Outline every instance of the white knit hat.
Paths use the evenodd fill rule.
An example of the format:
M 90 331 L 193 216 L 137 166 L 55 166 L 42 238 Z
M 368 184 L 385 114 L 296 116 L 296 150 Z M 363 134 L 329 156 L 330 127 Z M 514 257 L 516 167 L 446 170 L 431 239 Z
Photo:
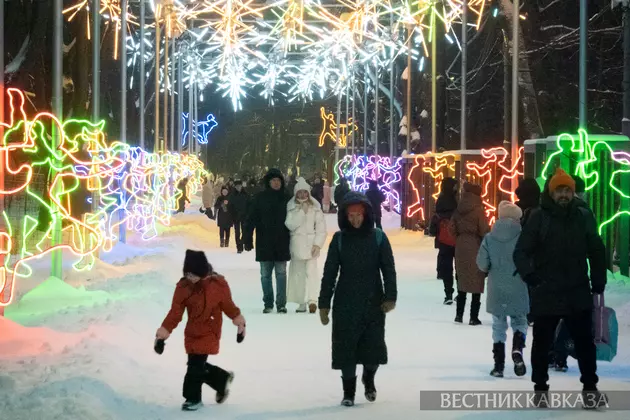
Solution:
M 521 208 L 509 201 L 500 201 L 498 208 L 498 213 L 499 219 L 512 219 L 518 221 L 522 218 L 522 212 Z
M 304 190 L 310 193 L 311 193 L 311 187 L 303 177 L 299 177 L 296 184 L 294 188 L 294 194 L 297 194 L 298 191 L 300 191 Z

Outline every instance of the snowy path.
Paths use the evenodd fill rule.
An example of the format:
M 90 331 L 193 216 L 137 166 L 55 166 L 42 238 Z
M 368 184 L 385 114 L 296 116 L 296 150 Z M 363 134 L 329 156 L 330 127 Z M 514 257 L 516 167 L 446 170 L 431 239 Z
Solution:
M 419 390 L 531 390 L 530 376 L 515 378 L 508 363 L 505 380 L 492 379 L 488 374 L 492 364 L 490 318 L 482 306 L 482 327 L 453 324 L 454 308 L 442 306 L 442 284 L 435 279 L 435 253 L 430 239 L 397 229 L 394 217 L 386 221 L 387 230 L 394 247 L 399 278 L 399 300 L 397 308 L 386 320 L 390 364 L 382 367 L 377 376 L 378 402 L 365 403 L 359 383 L 355 408 L 340 408 L 341 390 L 340 372 L 330 370 L 330 327 L 322 327 L 317 315 L 295 314 L 291 305 L 287 315 L 263 315 L 258 267 L 251 252 L 238 256 L 233 249 L 219 249 L 216 228 L 200 214 L 193 212 L 180 217 L 156 240 L 146 243 L 130 241 L 129 245 L 102 256 L 103 261 L 90 273 L 69 273 L 65 281 L 88 290 L 74 300 L 94 299 L 99 302 L 95 307 L 68 308 L 68 291 L 60 284 L 49 284 L 46 299 L 34 297 L 7 311 L 7 319 L 0 319 L 0 419 L 14 420 L 49 419 L 225 419 L 244 420 L 333 419 L 337 420 L 441 418 L 492 419 L 531 419 L 590 418 L 594 415 L 581 411 L 463 412 L 428 412 L 419 410 Z M 167 311 L 186 247 L 204 249 L 218 272 L 227 276 L 236 302 L 248 320 L 248 335 L 243 344 L 236 344 L 234 326 L 225 322 L 221 354 L 212 360 L 237 374 L 230 398 L 223 406 L 212 405 L 213 391 L 204 387 L 206 406 L 198 413 L 183 413 L 179 410 L 186 357 L 183 348 L 183 323 L 173 334 L 162 357 L 153 353 L 153 335 Z M 630 350 L 626 340 L 630 337 L 630 291 L 618 284 L 612 286 L 608 304 L 617 310 L 621 326 L 619 353 L 614 363 L 600 363 L 601 390 L 630 390 Z M 564 374 L 550 373 L 552 390 L 580 390 L 576 362 L 570 359 L 570 371 Z M 598 413 L 598 418 L 615 419 L 627 418 L 627 412 Z M 44 270 L 20 287 L 32 287 L 47 277 Z M 336 216 L 327 219 L 331 233 L 336 227 Z

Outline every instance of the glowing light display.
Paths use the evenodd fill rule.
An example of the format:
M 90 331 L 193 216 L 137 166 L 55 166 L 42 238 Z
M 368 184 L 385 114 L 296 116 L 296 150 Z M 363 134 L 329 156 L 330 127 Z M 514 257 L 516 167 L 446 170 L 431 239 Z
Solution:
M 193 119 L 192 123 L 193 127 L 197 126 L 197 134 L 196 139 L 199 144 L 208 144 L 208 138 L 212 130 L 218 126 L 218 123 L 215 118 L 213 114 L 208 114 L 205 120 L 197 122 Z M 186 144 L 186 140 L 189 136 L 188 129 L 188 125 L 189 113 L 183 113 L 182 116 L 182 145 Z
M 147 240 L 156 236 L 156 224 L 168 225 L 181 191 L 177 190 L 176 184 L 182 177 L 190 177 L 189 194 L 197 193 L 206 174 L 202 163 L 194 156 L 149 153 L 119 142 L 106 143 L 103 131 L 104 123 L 94 124 L 88 121 L 72 119 L 62 122 L 50 113 L 42 112 L 28 119 L 25 110 L 25 96 L 21 91 L 9 88 L 7 92 L 10 106 L 8 123 L 2 122 L 4 134 L 0 148 L 0 158 L 4 160 L 5 188 L 0 192 L 5 198 L 17 196 L 35 203 L 40 210 L 39 217 L 22 213 L 18 217 L 9 214 L 10 207 L 3 211 L 4 227 L 0 233 L 5 246 L 0 251 L 4 257 L 4 265 L 0 270 L 0 306 L 6 306 L 12 302 L 17 278 L 30 276 L 32 272 L 29 262 L 58 249 L 68 250 L 76 257 L 72 267 L 78 270 L 90 269 L 95 261 L 94 253 L 99 249 L 109 251 L 117 238 L 118 226 L 123 223 Z M 37 173 L 49 174 L 45 189 L 33 184 Z M 60 245 L 52 245 L 53 230 L 61 225 L 62 241 Z M 49 131 L 52 127 L 59 135 L 61 140 L 58 147 L 53 147 Z
M 333 113 L 326 114 L 324 107 L 321 106 L 320 113 L 323 125 L 319 140 L 319 147 L 323 147 L 327 139 L 338 144 L 341 149 L 347 147 L 348 139 L 352 134 L 353 132 L 358 131 L 358 126 L 352 122 L 352 118 L 350 118 L 346 124 L 340 124 L 339 127 L 340 130 L 338 142 L 337 141 L 336 135 L 337 124 Z
M 398 158 L 393 161 L 388 157 L 347 155 L 335 165 L 335 172 L 336 176 L 335 185 L 338 185 L 340 176 L 348 180 L 353 191 L 364 192 L 368 190 L 370 180 L 377 180 L 379 189 L 386 196 L 386 203 L 392 201 L 394 211 L 401 212 L 399 194 L 395 185 L 401 181 L 402 175 L 402 158 Z

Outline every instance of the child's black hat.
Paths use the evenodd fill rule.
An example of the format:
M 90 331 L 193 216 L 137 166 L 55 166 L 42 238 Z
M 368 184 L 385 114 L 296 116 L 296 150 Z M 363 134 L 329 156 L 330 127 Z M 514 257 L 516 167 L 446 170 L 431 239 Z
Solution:
M 183 270 L 184 274 L 190 273 L 200 277 L 206 277 L 209 273 L 209 268 L 210 266 L 204 252 L 200 251 L 187 250 L 185 257 Z

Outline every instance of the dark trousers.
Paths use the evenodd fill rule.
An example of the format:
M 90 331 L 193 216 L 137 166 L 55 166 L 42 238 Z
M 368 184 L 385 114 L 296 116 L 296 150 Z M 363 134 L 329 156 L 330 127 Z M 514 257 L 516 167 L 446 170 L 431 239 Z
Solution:
M 220 227 L 219 230 L 220 236 L 220 240 L 221 242 L 226 244 L 229 243 L 231 228 L 232 227 L 223 228 L 225 227 Z
M 342 377 L 346 379 L 350 379 L 356 377 L 356 373 L 357 365 L 352 365 L 342 368 Z M 378 365 L 364 365 L 363 368 L 364 368 L 364 372 L 367 371 L 372 372 L 376 372 L 378 368 Z
M 444 286 L 444 292 L 447 297 L 452 297 L 454 290 L 453 286 L 454 282 L 454 268 L 453 268 L 455 253 L 455 247 L 442 244 L 438 244 L 437 269 L 438 278 L 443 280 Z
M 479 312 L 480 308 L 480 293 L 472 293 L 470 316 L 471 319 L 478 319 Z M 462 317 L 464 312 L 467 296 L 466 292 L 459 291 L 456 300 L 456 315 Z
M 574 343 L 576 354 L 581 375 L 580 380 L 586 389 L 593 389 L 599 380 L 596 374 L 596 347 L 594 341 L 593 330 L 592 311 L 588 310 L 562 317 Z M 560 317 L 556 316 L 535 316 L 533 330 L 533 342 L 531 354 L 532 378 L 536 389 L 545 390 L 547 386 L 548 376 L 549 353 L 552 349 L 555 333 Z
M 178 201 L 178 206 L 177 213 L 184 213 L 186 200 L 185 198 L 180 198 Z
M 235 221 L 234 225 L 235 235 L 235 240 L 238 252 L 239 251 L 243 251 L 243 239 L 244 225 L 244 221 Z
M 382 229 L 382 225 L 381 220 L 382 222 L 382 216 L 380 215 L 375 215 L 375 224 L 378 229 Z
M 194 354 L 188 354 L 188 366 L 183 385 L 183 396 L 186 401 L 190 401 L 197 402 L 201 401 L 202 393 L 202 385 L 205 383 L 218 392 L 224 392 L 229 373 L 217 366 L 207 363 L 208 355 Z

